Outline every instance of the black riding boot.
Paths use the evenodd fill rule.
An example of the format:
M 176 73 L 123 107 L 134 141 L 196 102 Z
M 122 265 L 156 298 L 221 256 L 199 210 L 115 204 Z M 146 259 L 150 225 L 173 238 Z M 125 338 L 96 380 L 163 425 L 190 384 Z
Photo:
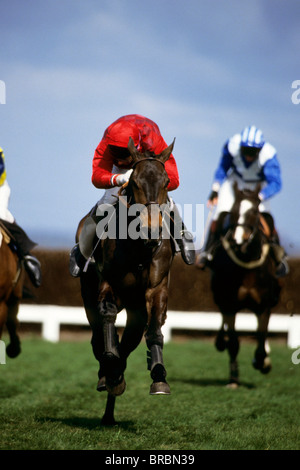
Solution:
M 80 231 L 80 235 L 78 231 L 76 236 L 80 241 L 80 245 L 79 247 L 79 242 L 75 244 L 70 253 L 69 258 L 69 271 L 72 277 L 79 277 L 84 270 L 85 266 L 89 264 L 92 251 L 93 251 L 93 242 L 95 238 L 96 234 L 96 226 L 100 219 L 96 217 L 97 203 L 91 210 L 88 215 L 83 218 L 81 222 L 84 221 L 84 222 Z M 80 247 L 81 246 L 82 251 L 81 253 Z
M 266 221 L 269 227 L 271 235 L 270 239 L 271 253 L 274 260 L 276 264 L 276 268 L 275 275 L 278 278 L 286 276 L 289 272 L 289 267 L 287 261 L 287 255 L 283 247 L 281 246 L 279 237 L 275 227 L 273 216 L 269 213 L 262 213 L 262 215 Z
M 276 264 L 276 268 L 275 275 L 277 278 L 284 277 L 289 273 L 289 267 L 287 261 L 287 256 L 284 249 L 280 244 L 280 242 L 277 234 L 274 234 L 270 241 L 271 251 L 271 253 Z
M 86 262 L 86 260 L 82 254 L 81 254 L 78 242 L 72 249 L 70 253 L 69 264 L 69 271 L 72 277 L 79 277 L 83 270 Z
M 170 217 L 171 225 L 170 229 L 172 238 L 175 239 L 175 244 L 177 243 L 181 253 L 183 259 L 186 264 L 191 265 L 195 264 L 195 249 L 193 241 L 193 237 L 192 233 L 188 231 L 183 222 L 179 213 L 178 209 L 173 201 L 172 209 L 170 211 Z
M 24 265 L 28 275 L 32 283 L 35 287 L 40 287 L 42 278 L 41 277 L 41 265 L 38 259 L 32 255 L 28 253 L 28 254 L 24 255 L 23 258 Z
M 197 267 L 204 270 L 207 265 L 213 260 L 215 249 L 219 242 L 221 234 L 225 234 L 229 227 L 229 218 L 230 214 L 227 212 L 221 212 L 217 220 L 213 220 L 211 224 L 207 240 L 203 251 L 199 255 L 196 263 Z
M 213 250 L 218 239 L 216 228 L 216 223 L 217 222 L 213 221 L 210 227 L 210 228 L 207 240 L 203 252 L 201 252 L 198 258 L 196 263 L 197 267 L 203 270 L 205 269 L 205 268 L 213 258 Z
M 1 219 L 1 221 L 10 234 L 11 240 L 11 245 L 14 245 L 17 253 L 19 257 L 24 263 L 25 269 L 28 274 L 31 281 L 35 287 L 40 287 L 41 283 L 41 265 L 37 258 L 29 253 L 37 244 L 31 240 L 20 226 L 15 222 L 11 223 Z

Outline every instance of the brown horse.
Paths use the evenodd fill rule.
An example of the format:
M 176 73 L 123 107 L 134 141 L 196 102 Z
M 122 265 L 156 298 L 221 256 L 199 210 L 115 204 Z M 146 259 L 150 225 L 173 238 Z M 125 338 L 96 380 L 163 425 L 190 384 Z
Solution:
M 17 317 L 19 306 L 23 291 L 24 273 L 23 267 L 19 260 L 17 254 L 12 251 L 8 244 L 9 243 L 8 236 L 3 228 L 0 232 L 1 245 L 0 246 L 0 339 L 2 335 L 4 327 L 6 324 L 10 339 L 10 344 L 6 347 L 6 352 L 9 357 L 14 358 L 20 354 L 21 350 L 19 337 L 17 333 L 18 322 Z
M 246 309 L 256 313 L 258 324 L 256 335 L 258 344 L 252 365 L 266 375 L 271 369 L 271 363 L 266 346 L 266 341 L 271 310 L 278 303 L 281 288 L 279 280 L 275 276 L 275 264 L 272 253 L 272 247 L 261 215 L 258 208 L 260 203 L 258 196 L 259 188 L 255 191 L 239 191 L 235 185 L 235 201 L 231 213 L 220 214 L 218 230 L 221 234 L 219 243 L 216 247 L 211 266 L 212 273 L 211 286 L 215 302 L 221 311 L 223 320 L 221 329 L 217 335 L 216 344 L 217 349 L 221 351 L 228 350 L 230 361 L 230 375 L 229 384 L 233 389 L 239 385 L 239 375 L 237 357 L 239 349 L 239 341 L 235 326 L 236 313 Z
M 119 193 L 119 200 L 116 206 L 111 206 L 112 210 L 109 223 L 106 227 L 107 231 L 105 236 L 100 228 L 104 213 L 97 217 L 103 208 L 99 206 L 93 220 L 97 221 L 97 236 L 94 243 L 93 260 L 80 276 L 82 296 L 88 320 L 92 329 L 92 344 L 93 352 L 100 365 L 99 374 L 98 391 L 108 390 L 106 410 L 102 420 L 103 424 L 114 424 L 115 397 L 121 395 L 125 389 L 124 373 L 128 356 L 140 343 L 144 333 L 148 350 L 148 366 L 153 382 L 150 388 L 150 394 L 170 394 L 170 388 L 166 380 L 166 372 L 163 361 L 163 336 L 161 328 L 165 321 L 167 309 L 169 273 L 174 255 L 174 251 L 171 239 L 163 236 L 164 211 L 168 204 L 167 188 L 169 181 L 164 165 L 172 152 L 174 142 L 159 155 L 148 152 L 139 153 L 130 138 L 128 148 L 133 160 L 133 170 L 129 182 Z M 122 309 L 126 309 L 127 321 L 120 343 L 116 333 L 115 322 L 117 315 Z M 137 236 L 137 227 L 141 228 L 140 236 Z

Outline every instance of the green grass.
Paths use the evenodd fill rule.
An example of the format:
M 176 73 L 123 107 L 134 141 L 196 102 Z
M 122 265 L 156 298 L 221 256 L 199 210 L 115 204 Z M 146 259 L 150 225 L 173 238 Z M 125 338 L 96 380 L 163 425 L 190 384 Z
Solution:
M 127 389 L 123 395 L 117 399 L 115 415 L 118 425 L 111 427 L 102 427 L 100 421 L 105 408 L 106 393 L 99 393 L 95 390 L 97 379 L 97 364 L 93 357 L 89 341 L 50 343 L 34 338 L 27 338 L 22 341 L 22 354 L 16 359 L 7 359 L 6 365 L 0 365 L 0 450 L 171 450 L 265 450 L 300 450 L 300 412 L 299 405 L 300 365 L 294 365 L 291 361 L 291 351 L 286 346 L 271 342 L 273 369 L 267 377 L 252 368 L 251 363 L 255 345 L 242 340 L 239 358 L 242 386 L 237 390 L 230 390 L 225 387 L 228 370 L 227 354 L 217 352 L 211 342 L 197 340 L 167 344 L 164 349 L 164 358 L 168 373 L 168 380 L 172 392 L 170 396 L 149 396 L 149 389 L 151 381 L 146 366 L 146 346 L 142 343 L 129 359 L 126 374 Z

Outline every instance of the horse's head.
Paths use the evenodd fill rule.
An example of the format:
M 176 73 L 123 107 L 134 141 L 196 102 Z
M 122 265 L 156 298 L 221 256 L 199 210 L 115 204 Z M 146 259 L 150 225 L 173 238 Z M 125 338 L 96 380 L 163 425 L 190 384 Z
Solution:
M 156 240 L 161 237 L 162 229 L 162 214 L 161 207 L 167 203 L 167 189 L 169 182 L 169 178 L 165 169 L 165 163 L 169 158 L 173 150 L 174 142 L 165 149 L 161 154 L 157 155 L 151 152 L 140 153 L 136 148 L 132 139 L 130 137 L 128 145 L 128 149 L 133 159 L 133 170 L 128 184 L 127 193 L 135 204 L 141 205 L 140 216 L 141 228 L 143 232 L 148 234 L 147 238 L 151 240 Z
M 253 191 L 247 189 L 239 190 L 236 182 L 234 185 L 235 201 L 231 213 L 232 243 L 239 249 L 241 253 L 246 253 L 252 241 L 254 240 L 259 228 L 260 220 L 259 204 L 261 202 L 258 196 L 260 189 L 260 185 Z

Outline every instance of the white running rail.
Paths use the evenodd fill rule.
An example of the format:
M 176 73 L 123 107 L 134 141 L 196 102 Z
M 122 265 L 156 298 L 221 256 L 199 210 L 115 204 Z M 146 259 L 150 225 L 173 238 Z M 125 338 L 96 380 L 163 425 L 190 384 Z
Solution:
M 60 329 L 61 325 L 88 325 L 84 307 L 68 307 L 52 305 L 33 305 L 21 304 L 19 310 L 18 318 L 21 323 L 37 323 L 42 325 L 42 335 L 43 339 L 53 342 L 58 342 L 60 338 Z M 221 325 L 221 314 L 217 312 L 192 312 L 168 311 L 167 320 L 162 329 L 164 340 L 167 344 L 172 338 L 172 331 L 177 329 L 199 331 L 218 331 Z M 270 319 L 268 331 L 271 333 L 287 333 L 287 345 L 292 349 L 300 347 L 300 315 L 277 314 L 273 313 Z M 256 331 L 257 325 L 257 320 L 255 315 L 251 313 L 239 313 L 236 317 L 236 331 L 251 332 Z M 123 309 L 117 316 L 116 326 L 120 327 L 124 327 L 126 322 L 126 314 Z

